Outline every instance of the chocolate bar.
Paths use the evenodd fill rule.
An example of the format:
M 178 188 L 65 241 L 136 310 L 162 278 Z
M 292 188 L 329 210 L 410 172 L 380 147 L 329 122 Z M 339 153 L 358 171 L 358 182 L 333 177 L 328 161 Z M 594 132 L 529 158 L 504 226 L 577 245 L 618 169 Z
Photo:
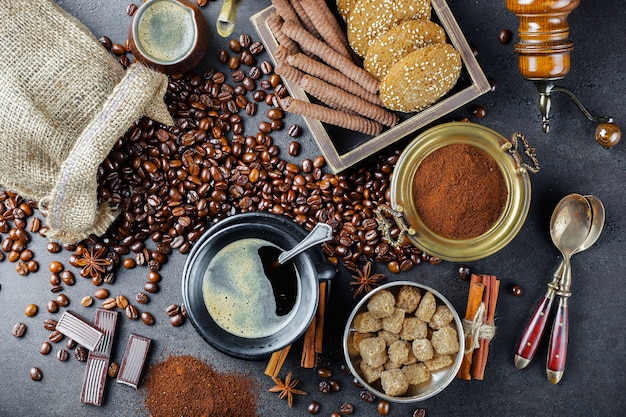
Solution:
M 140 336 L 135 334 L 131 334 L 128 341 L 118 373 L 117 382 L 122 383 L 137 388 L 150 345 L 151 339 Z
M 80 400 L 83 403 L 95 405 L 102 405 L 108 367 L 109 359 L 90 355 L 87 360 Z
M 110 355 L 114 339 L 119 312 L 102 309 L 97 309 L 94 325 L 103 332 L 104 335 L 94 350 L 89 352 L 83 382 L 80 399 L 81 402 L 94 405 L 102 405 L 106 381 L 106 376 L 110 360 Z
M 56 330 L 75 341 L 90 351 L 93 351 L 103 337 L 103 333 L 94 326 L 76 314 L 68 310 L 63 313 L 56 326 Z

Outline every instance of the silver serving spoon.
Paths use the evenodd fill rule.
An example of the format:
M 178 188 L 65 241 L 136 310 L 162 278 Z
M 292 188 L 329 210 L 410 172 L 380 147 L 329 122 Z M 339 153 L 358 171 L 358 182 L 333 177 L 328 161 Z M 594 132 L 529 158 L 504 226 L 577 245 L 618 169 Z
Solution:
M 568 331 L 569 326 L 568 319 L 568 307 L 567 303 L 568 299 L 571 295 L 570 291 L 571 281 L 571 273 L 566 262 L 563 269 L 563 274 L 559 282 L 559 290 L 555 293 L 560 297 L 553 325 L 548 352 L 546 368 L 547 377 L 553 384 L 557 384 L 561 379 L 563 375 L 566 358 Z M 576 253 L 585 249 L 596 241 L 600 234 L 604 225 L 605 215 L 604 207 L 599 199 L 593 196 L 584 196 L 591 208 L 592 218 L 589 234 L 580 249 L 571 253 Z
M 553 300 L 559 288 L 559 281 L 569 272 L 571 283 L 571 271 L 569 267 L 569 257 L 575 253 L 582 251 L 594 243 L 598 236 L 590 237 L 592 229 L 595 230 L 599 228 L 592 225 L 592 206 L 586 198 L 578 194 L 570 194 L 562 199 L 557 205 L 552 216 L 550 226 L 550 233 L 553 241 L 563 254 L 563 261 L 553 276 L 553 280 L 548 285 L 548 289 L 532 316 L 523 333 L 515 355 L 514 362 L 517 369 L 522 369 L 528 365 L 534 356 L 544 331 Z M 603 209 L 600 230 L 604 222 Z
M 289 251 L 283 251 L 278 257 L 277 262 L 278 266 L 283 264 L 297 255 L 313 246 L 320 244 L 329 240 L 332 238 L 332 227 L 325 223 L 317 223 L 316 225 L 307 236 Z

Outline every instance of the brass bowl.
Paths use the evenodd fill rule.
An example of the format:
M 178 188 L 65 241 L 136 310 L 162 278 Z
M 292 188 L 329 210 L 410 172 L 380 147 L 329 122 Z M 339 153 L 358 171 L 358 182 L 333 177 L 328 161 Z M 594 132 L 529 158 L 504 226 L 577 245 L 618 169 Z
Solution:
M 523 225 L 530 207 L 531 195 L 531 186 L 528 171 L 518 156 L 511 153 L 512 143 L 494 130 L 477 124 L 462 122 L 452 122 L 433 127 L 416 137 L 406 148 L 397 162 L 391 184 L 390 204 L 396 218 L 401 222 L 400 227 L 407 231 L 406 236 L 412 244 L 428 254 L 448 261 L 461 262 L 472 261 L 486 257 L 505 247 L 516 235 Z M 467 144 L 480 149 L 495 160 L 504 178 L 508 192 L 506 204 L 499 218 L 487 232 L 474 238 L 457 240 L 443 237 L 430 230 L 419 216 L 415 205 L 412 188 L 413 180 L 419 165 L 427 156 L 437 149 L 454 144 Z

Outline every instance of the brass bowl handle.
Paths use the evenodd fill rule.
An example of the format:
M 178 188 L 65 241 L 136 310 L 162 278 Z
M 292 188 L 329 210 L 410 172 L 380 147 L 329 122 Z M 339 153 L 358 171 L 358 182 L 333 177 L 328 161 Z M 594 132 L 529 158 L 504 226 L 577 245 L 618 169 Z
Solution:
M 395 248 L 401 246 L 404 242 L 406 234 L 413 235 L 415 234 L 415 230 L 407 225 L 404 221 L 402 214 L 402 206 L 398 206 L 396 210 L 393 209 L 385 205 L 379 205 L 376 209 L 376 220 L 378 224 L 378 228 L 382 233 L 383 237 L 388 241 L 391 247 Z M 395 240 L 391 234 L 391 230 L 395 225 L 401 230 L 398 236 Z M 393 224 L 388 218 L 386 215 L 390 215 L 393 220 Z

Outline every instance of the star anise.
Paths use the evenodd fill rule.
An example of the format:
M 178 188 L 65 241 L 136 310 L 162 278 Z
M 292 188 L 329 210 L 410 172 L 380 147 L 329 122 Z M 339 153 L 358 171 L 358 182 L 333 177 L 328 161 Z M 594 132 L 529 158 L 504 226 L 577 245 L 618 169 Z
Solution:
M 358 271 L 358 275 L 354 276 L 353 274 L 353 281 L 349 284 L 354 287 L 353 289 L 353 297 L 355 298 L 364 291 L 365 294 L 369 292 L 375 287 L 379 285 L 378 282 L 386 276 L 379 273 L 372 274 L 372 262 L 367 262 L 362 269 L 363 270 Z
M 271 377 L 276 385 L 268 390 L 271 392 L 275 392 L 279 393 L 279 399 L 287 398 L 289 408 L 292 408 L 294 394 L 307 395 L 306 392 L 295 388 L 299 381 L 295 379 L 292 381 L 292 372 L 290 371 L 285 378 L 284 382 L 277 377 Z
M 82 268 L 80 272 L 81 276 L 86 277 L 96 277 L 105 272 L 107 267 L 110 265 L 110 260 L 105 257 L 106 248 L 102 247 L 94 251 L 94 249 L 83 249 L 80 259 L 76 260 L 76 265 Z

